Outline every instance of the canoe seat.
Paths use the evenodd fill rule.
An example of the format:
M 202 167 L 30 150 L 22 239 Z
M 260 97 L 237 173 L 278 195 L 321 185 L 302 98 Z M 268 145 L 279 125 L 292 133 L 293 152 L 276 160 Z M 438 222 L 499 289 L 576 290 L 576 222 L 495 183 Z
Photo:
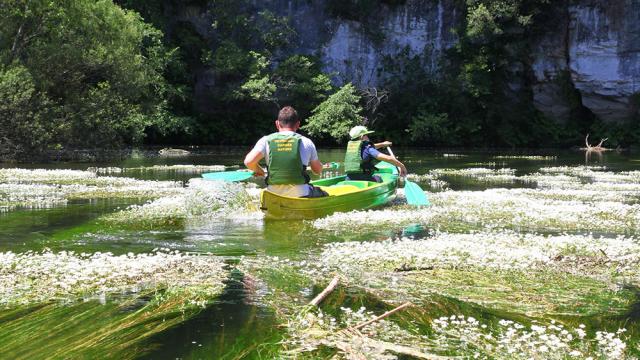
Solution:
M 354 186 L 361 189 L 366 188 L 373 185 L 374 184 L 378 184 L 374 182 L 355 180 L 347 180 L 336 183 L 336 186 L 346 185 L 350 186 Z
M 335 186 L 320 187 L 325 191 L 331 196 L 336 196 L 341 195 L 359 190 L 359 187 L 351 185 L 333 185 Z

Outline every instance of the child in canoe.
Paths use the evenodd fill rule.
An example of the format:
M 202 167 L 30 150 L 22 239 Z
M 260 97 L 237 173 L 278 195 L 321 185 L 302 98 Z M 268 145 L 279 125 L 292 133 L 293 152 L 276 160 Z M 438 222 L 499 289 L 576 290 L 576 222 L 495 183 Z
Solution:
M 377 150 L 392 145 L 388 140 L 381 143 L 372 143 L 367 135 L 375 131 L 370 131 L 364 126 L 356 126 L 351 129 L 349 133 L 351 141 L 348 142 L 344 163 L 346 175 L 348 180 L 359 180 L 381 182 L 381 178 L 372 174 L 377 170 L 375 166 L 378 162 L 383 161 L 390 163 L 398 167 L 401 176 L 406 176 L 407 171 L 405 166 L 394 157 L 383 153 Z

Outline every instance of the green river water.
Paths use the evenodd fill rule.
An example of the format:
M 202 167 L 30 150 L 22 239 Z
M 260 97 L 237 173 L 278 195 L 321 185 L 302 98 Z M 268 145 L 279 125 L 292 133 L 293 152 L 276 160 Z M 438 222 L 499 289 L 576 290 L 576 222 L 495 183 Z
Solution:
M 78 253 L 110 252 L 116 255 L 131 253 L 149 253 L 161 247 L 188 253 L 211 253 L 222 258 L 229 273 L 223 292 L 196 314 L 177 321 L 168 328 L 138 340 L 119 342 L 117 336 L 107 337 L 117 351 L 110 352 L 108 344 L 73 352 L 75 358 L 224 359 L 283 357 L 281 341 L 287 337 L 286 318 L 268 297 L 280 292 L 308 301 L 326 285 L 326 281 L 315 283 L 273 274 L 263 274 L 264 280 L 254 282 L 235 265 L 249 258 L 307 259 L 329 243 L 349 241 L 377 241 L 409 235 L 415 239 L 429 238 L 430 225 L 413 226 L 374 223 L 352 231 L 319 228 L 309 221 L 266 221 L 258 217 L 240 221 L 226 218 L 197 224 L 151 227 L 106 225 L 98 220 L 103 216 L 116 213 L 134 204 L 144 204 L 149 198 L 103 197 L 94 199 L 74 198 L 64 204 L 41 208 L 18 206 L 0 213 L 0 252 L 74 251 Z M 17 359 L 64 358 L 70 344 L 87 339 L 101 329 L 117 326 L 123 317 L 144 307 L 153 295 L 115 294 L 104 299 L 90 298 L 77 300 L 53 299 L 20 305 L 6 305 L 0 309 L 0 358 Z M 464 294 L 438 291 L 424 296 L 419 308 L 397 316 L 393 321 L 401 326 L 411 324 L 411 331 L 426 336 L 433 333 L 429 326 L 436 317 L 462 314 L 491 323 L 506 319 L 529 324 L 532 319 L 539 321 L 558 321 L 575 327 L 586 323 L 590 337 L 597 331 L 613 331 L 624 326 L 625 356 L 638 356 L 640 304 L 635 281 L 625 284 L 625 308 L 611 313 L 604 311 L 582 315 L 570 312 L 547 316 L 513 308 L 497 307 Z M 461 151 L 452 152 L 396 149 L 396 154 L 413 174 L 427 174 L 435 169 L 485 168 L 494 170 L 504 168 L 514 169 L 516 177 L 537 173 L 541 168 L 565 166 L 576 167 L 585 165 L 601 167 L 614 174 L 638 170 L 640 163 L 640 155 L 612 152 L 585 157 L 584 152 L 566 151 L 528 152 L 524 153 Z M 190 178 L 199 177 L 199 173 L 152 169 L 153 165 L 211 165 L 240 166 L 246 149 L 214 149 L 195 150 L 192 155 L 181 157 L 158 157 L 153 150 L 142 152 L 126 160 L 103 163 L 3 164 L 0 168 L 85 170 L 90 167 L 138 168 L 110 175 L 145 180 L 188 182 Z M 384 297 L 371 295 L 366 288 L 353 284 L 339 289 L 323 303 L 323 310 L 329 314 L 337 314 L 340 307 L 366 308 L 380 314 L 390 308 Z M 445 174 L 438 177 L 445 182 L 447 191 L 483 191 L 496 188 L 536 188 L 530 183 L 517 181 L 480 181 L 476 178 Z M 590 233 L 614 237 L 621 234 L 635 240 L 636 229 L 611 230 L 578 226 L 568 232 L 579 234 Z M 341 161 L 343 154 L 340 150 L 320 150 L 321 161 Z M 331 358 L 337 352 L 322 348 L 305 356 L 309 358 Z M 143 321 L 126 331 L 130 333 L 147 331 L 157 323 Z M 417 180 L 425 190 L 438 195 L 443 189 L 427 181 Z M 474 350 L 458 353 L 450 348 L 438 354 L 473 358 Z M 537 227 L 534 232 L 545 234 L 563 233 L 562 229 Z M 451 223 L 445 230 L 451 232 L 466 232 L 472 229 Z M 378 210 L 382 212 L 406 208 L 399 199 L 394 205 Z M 554 303 L 557 296 L 546 294 L 544 303 Z M 545 155 L 545 159 L 517 158 L 525 155 Z M 482 356 L 499 359 L 498 353 L 485 352 Z M 594 297 L 585 296 L 581 301 L 604 301 Z M 0 278 L 13 270 L 0 268 Z M 536 288 L 545 288 L 544 280 L 537 280 Z M 523 233 L 530 231 L 517 225 L 515 230 Z M 134 299 L 122 307 L 121 299 Z M 469 282 L 466 291 L 473 290 L 473 282 Z M 559 358 L 573 358 L 568 354 Z

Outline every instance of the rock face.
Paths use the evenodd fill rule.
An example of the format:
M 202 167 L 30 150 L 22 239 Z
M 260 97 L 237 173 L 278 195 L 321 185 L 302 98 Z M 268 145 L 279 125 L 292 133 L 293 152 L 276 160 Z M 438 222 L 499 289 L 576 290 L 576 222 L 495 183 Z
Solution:
M 430 60 L 430 70 L 435 71 L 443 51 L 455 45 L 457 40 L 452 30 L 458 24 L 459 12 L 451 0 L 407 0 L 405 4 L 396 6 L 382 5 L 370 15 L 377 21 L 365 24 L 355 21 L 332 17 L 326 13 L 326 5 L 324 1 L 309 1 L 279 0 L 262 2 L 262 6 L 280 15 L 286 15 L 291 19 L 299 38 L 295 52 L 319 55 L 325 72 L 333 74 L 335 83 L 340 84 L 350 81 L 361 87 L 375 86 L 384 75 L 384 69 L 379 68 L 385 56 L 393 56 L 407 49 L 409 56 L 426 54 Z
M 322 60 L 327 71 L 337 73 L 342 82 L 351 81 L 361 86 L 375 86 L 384 74 L 384 70 L 381 66 L 384 57 L 396 55 L 406 50 L 409 56 L 426 55 L 431 60 L 429 63 L 430 71 L 435 72 L 444 50 L 453 47 L 457 40 L 452 30 L 457 24 L 457 12 L 451 1 L 440 0 L 436 1 L 409 1 L 403 6 L 383 9 L 378 30 L 385 37 L 377 42 L 367 35 L 360 23 L 352 21 L 331 21 L 328 41 L 321 48 Z
M 532 70 L 536 78 L 533 86 L 534 103 L 538 109 L 550 117 L 562 121 L 568 117 L 570 106 L 566 99 L 566 80 L 570 80 L 573 87 L 579 91 L 583 106 L 604 121 L 619 122 L 630 118 L 637 109 L 631 100 L 633 95 L 640 92 L 640 0 L 617 0 L 613 1 L 578 1 L 568 7 L 564 16 L 560 18 L 555 29 L 551 29 L 534 47 Z M 562 75 L 569 75 L 571 79 L 563 79 Z
M 604 121 L 618 122 L 631 118 L 639 106 L 633 103 L 634 94 L 640 94 L 640 0 L 571 0 L 557 3 L 557 17 L 547 25 L 547 33 L 536 39 L 531 39 L 531 52 L 529 60 L 512 66 L 516 73 L 531 74 L 529 83 L 515 77 L 513 82 L 507 85 L 512 93 L 531 93 L 533 102 L 537 109 L 558 122 L 566 122 L 575 106 L 582 106 Z M 320 58 L 324 71 L 331 74 L 336 85 L 352 82 L 360 87 L 377 86 L 384 77 L 383 59 L 406 51 L 409 56 L 422 55 L 428 59 L 425 64 L 435 75 L 446 50 L 454 46 L 458 39 L 452 30 L 461 24 L 465 12 L 456 7 L 462 2 L 454 0 L 408 0 L 400 5 L 379 5 L 371 15 L 375 21 L 361 22 L 328 15 L 326 0 L 253 0 L 253 6 L 259 10 L 269 10 L 280 16 L 287 16 L 297 33 L 297 42 L 288 50 L 292 53 L 315 55 Z M 178 17 L 191 22 L 205 38 L 211 30 L 208 20 L 194 8 L 177 9 Z M 196 105 L 199 92 L 206 93 L 206 89 L 214 85 L 214 74 L 203 68 L 196 76 Z
M 550 28 L 548 32 L 534 43 L 533 50 L 533 60 L 531 66 L 534 77 L 532 88 L 534 106 L 548 117 L 562 123 L 566 122 L 569 118 L 571 110 L 571 105 L 566 94 L 569 81 L 567 43 L 569 28 L 569 20 L 567 11 L 559 15 L 554 27 Z
M 640 90 L 640 1 L 622 1 L 590 1 L 571 6 L 569 10 L 571 19 L 568 51 L 570 72 L 573 82 L 582 95 L 582 104 L 603 120 L 618 121 L 626 119 L 631 115 L 630 96 Z

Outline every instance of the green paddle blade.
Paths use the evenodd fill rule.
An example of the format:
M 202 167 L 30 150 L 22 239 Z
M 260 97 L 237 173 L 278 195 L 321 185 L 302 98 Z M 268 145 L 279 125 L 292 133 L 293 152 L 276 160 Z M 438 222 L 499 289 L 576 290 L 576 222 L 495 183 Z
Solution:
M 423 190 L 417 184 L 405 179 L 405 184 L 404 189 L 406 198 L 408 204 L 416 206 L 429 206 L 430 204 Z
M 253 176 L 253 171 L 226 171 L 224 172 L 218 172 L 204 173 L 201 175 L 204 179 L 209 180 L 214 180 L 232 182 L 237 182 L 249 179 Z

